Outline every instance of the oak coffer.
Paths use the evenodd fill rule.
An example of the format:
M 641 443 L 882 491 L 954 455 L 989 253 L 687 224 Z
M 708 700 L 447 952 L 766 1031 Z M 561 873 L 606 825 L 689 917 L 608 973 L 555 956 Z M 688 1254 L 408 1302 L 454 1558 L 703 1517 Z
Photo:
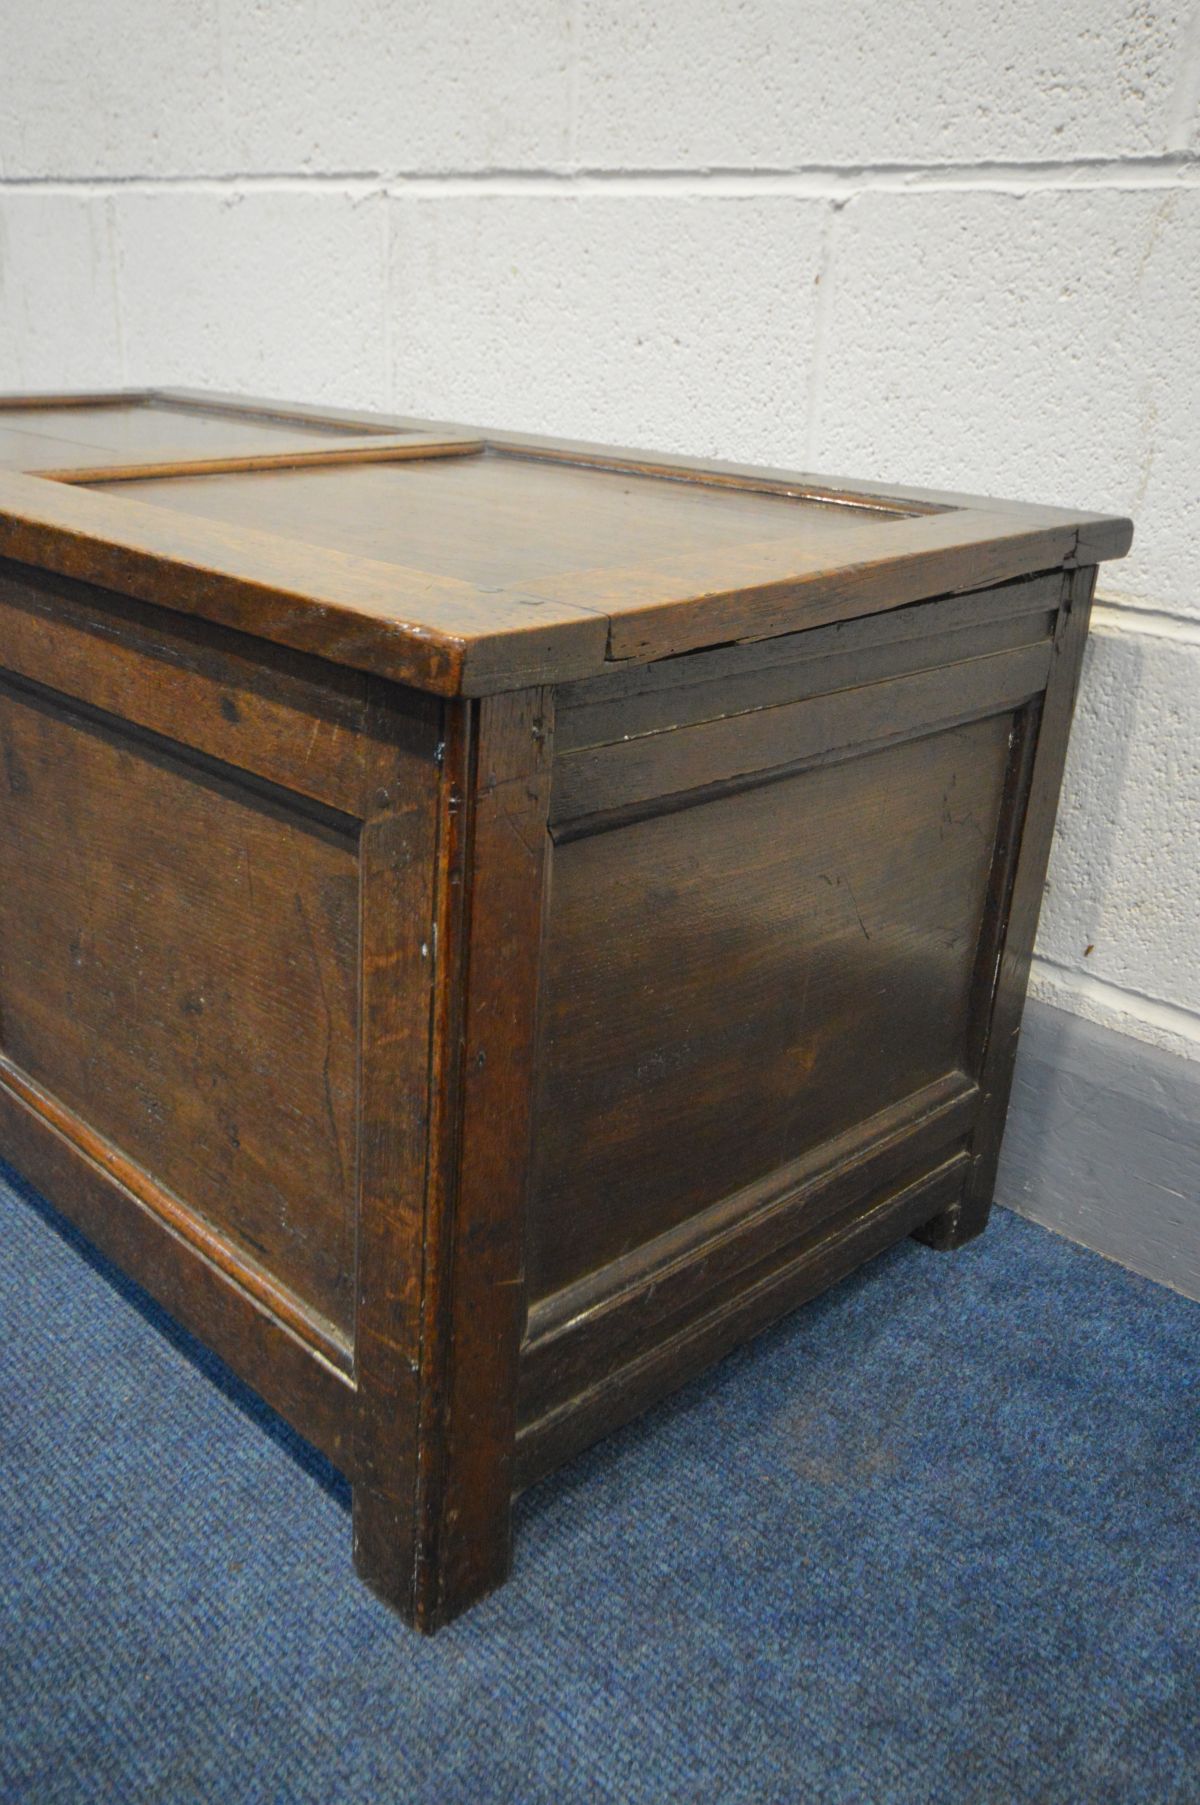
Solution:
M 950 1248 L 981 1230 L 989 1205 L 1096 564 L 1128 549 L 1127 520 L 454 427 L 174 391 L 6 399 L 0 424 L 0 1154 L 317 1445 L 352 1482 L 355 1560 L 365 1580 L 423 1630 L 444 1622 L 505 1576 L 513 1494 L 782 1313 L 910 1231 Z

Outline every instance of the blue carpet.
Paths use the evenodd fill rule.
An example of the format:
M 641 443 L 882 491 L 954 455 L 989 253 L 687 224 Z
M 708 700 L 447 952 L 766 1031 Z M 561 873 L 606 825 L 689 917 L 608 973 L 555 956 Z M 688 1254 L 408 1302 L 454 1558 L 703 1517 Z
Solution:
M 346 1489 L 332 1472 L 220 1367 L 0 1170 L 3 1491 L 0 1793 L 18 1800 L 568 1801 L 1108 1802 L 1200 1800 L 1200 1309 L 1007 1214 L 957 1257 L 905 1244 L 532 1493 L 519 1507 L 516 1570 L 508 1587 L 430 1643 L 408 1634 L 352 1577 Z

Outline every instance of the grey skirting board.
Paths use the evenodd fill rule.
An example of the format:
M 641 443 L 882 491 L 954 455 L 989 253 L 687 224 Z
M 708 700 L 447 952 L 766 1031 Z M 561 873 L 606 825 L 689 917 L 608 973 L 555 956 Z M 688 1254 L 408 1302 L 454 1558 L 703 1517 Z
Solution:
M 1025 1012 L 1012 1097 L 996 1191 L 997 1202 L 1190 1297 L 1200 1299 L 1200 1064 L 1161 1050 L 1031 998 Z

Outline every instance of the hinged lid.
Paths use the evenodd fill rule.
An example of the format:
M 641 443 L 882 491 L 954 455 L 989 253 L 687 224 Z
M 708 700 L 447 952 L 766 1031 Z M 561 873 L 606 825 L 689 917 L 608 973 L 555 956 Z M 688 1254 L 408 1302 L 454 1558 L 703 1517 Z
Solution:
M 596 674 L 617 661 L 651 661 L 703 646 L 772 637 L 1030 573 L 1123 555 L 1132 537 L 1129 521 L 1028 505 L 848 483 L 399 419 L 179 392 L 19 398 L 0 405 L 0 553 L 444 694 L 475 694 Z

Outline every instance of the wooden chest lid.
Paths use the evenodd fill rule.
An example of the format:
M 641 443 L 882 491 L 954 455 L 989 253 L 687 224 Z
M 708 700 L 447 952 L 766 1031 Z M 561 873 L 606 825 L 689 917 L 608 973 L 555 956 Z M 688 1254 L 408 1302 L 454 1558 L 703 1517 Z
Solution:
M 1131 523 L 1120 518 L 692 461 L 425 422 L 180 391 L 72 397 L 11 397 L 0 408 L 0 556 L 79 578 L 442 694 L 473 694 L 594 675 L 618 662 L 656 660 L 699 647 L 772 637 L 1024 575 L 1122 555 L 1131 541 Z

